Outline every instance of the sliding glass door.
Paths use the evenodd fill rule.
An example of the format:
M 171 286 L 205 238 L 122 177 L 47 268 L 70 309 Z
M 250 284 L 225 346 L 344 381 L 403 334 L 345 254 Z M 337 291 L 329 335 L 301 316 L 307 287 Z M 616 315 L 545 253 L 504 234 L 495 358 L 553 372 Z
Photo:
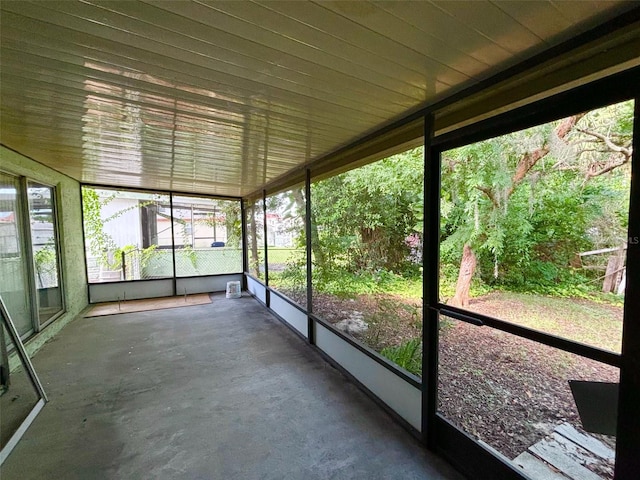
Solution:
M 35 286 L 37 294 L 38 324 L 42 326 L 63 311 L 63 301 L 62 286 L 60 275 L 59 248 L 57 234 L 57 224 L 54 197 L 55 191 L 52 187 L 29 181 L 27 185 L 27 194 L 29 206 L 29 217 L 32 253 L 33 257 Z
M 4 173 L 0 171 L 0 293 L 13 319 L 19 334 L 23 339 L 34 332 L 31 310 L 28 278 L 28 257 L 25 247 L 25 237 L 23 229 L 20 193 L 20 182 L 18 178 Z
M 55 188 L 2 172 L 0 173 L 0 293 L 14 322 L 19 335 L 24 339 L 55 319 L 64 309 L 56 212 Z

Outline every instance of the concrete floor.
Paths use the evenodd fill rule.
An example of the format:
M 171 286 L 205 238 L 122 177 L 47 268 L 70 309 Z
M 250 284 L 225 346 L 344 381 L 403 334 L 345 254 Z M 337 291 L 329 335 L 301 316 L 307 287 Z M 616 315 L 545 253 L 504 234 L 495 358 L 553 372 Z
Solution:
M 460 479 L 446 463 L 430 454 L 365 395 L 250 297 L 233 300 L 215 295 L 212 304 L 156 311 L 75 320 L 37 354 L 33 362 L 51 400 L 0 469 L 1 480 L 56 479 L 243 479 Z

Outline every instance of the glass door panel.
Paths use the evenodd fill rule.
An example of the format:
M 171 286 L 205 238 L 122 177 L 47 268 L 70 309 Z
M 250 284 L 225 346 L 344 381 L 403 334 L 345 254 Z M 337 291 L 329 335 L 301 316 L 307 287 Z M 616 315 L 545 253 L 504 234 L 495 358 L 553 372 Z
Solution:
M 36 183 L 28 182 L 29 215 L 35 274 L 35 284 L 37 292 L 38 318 L 41 325 L 63 310 L 63 299 L 61 287 L 59 268 L 58 246 L 56 218 L 54 202 L 54 188 Z
M 28 272 L 26 255 L 24 249 L 24 238 L 20 221 L 20 182 L 16 177 L 0 172 L 0 293 L 13 319 L 19 335 L 23 338 L 31 334 L 33 329 L 31 310 L 28 292 Z

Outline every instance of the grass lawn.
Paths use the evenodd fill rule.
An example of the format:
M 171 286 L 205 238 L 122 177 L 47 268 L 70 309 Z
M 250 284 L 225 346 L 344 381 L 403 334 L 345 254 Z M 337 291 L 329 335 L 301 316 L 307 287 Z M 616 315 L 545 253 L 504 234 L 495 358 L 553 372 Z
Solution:
M 520 293 L 496 290 L 488 292 L 488 287 L 472 287 L 469 310 L 561 337 L 618 353 L 621 351 L 623 307 L 622 302 L 618 304 L 608 303 L 599 297 L 595 299 L 555 297 L 532 293 Z M 375 274 L 359 275 L 342 273 L 325 281 L 318 293 L 353 299 L 358 297 L 375 299 L 386 298 L 413 305 L 419 305 L 422 295 L 422 280 L 418 278 L 406 278 L 392 274 Z M 284 263 L 296 253 L 297 249 L 269 249 L 269 263 Z M 366 311 L 371 310 L 363 305 L 356 308 Z M 451 285 L 441 285 L 441 290 Z
M 296 257 L 296 256 L 304 253 L 304 249 L 288 248 L 283 248 L 269 247 L 268 254 L 268 260 L 270 264 L 284 264 Z
M 623 306 L 580 298 L 570 298 L 554 297 L 531 293 L 518 293 L 506 291 L 494 291 L 484 294 L 472 291 L 470 310 L 551 334 L 618 353 L 621 351 Z M 419 301 L 422 296 L 422 281 L 413 279 L 394 279 L 385 283 L 383 289 L 385 293 L 407 300 Z
M 470 310 L 551 334 L 619 353 L 621 349 L 623 307 L 582 299 L 552 297 L 534 294 L 495 291 L 488 294 L 471 300 Z

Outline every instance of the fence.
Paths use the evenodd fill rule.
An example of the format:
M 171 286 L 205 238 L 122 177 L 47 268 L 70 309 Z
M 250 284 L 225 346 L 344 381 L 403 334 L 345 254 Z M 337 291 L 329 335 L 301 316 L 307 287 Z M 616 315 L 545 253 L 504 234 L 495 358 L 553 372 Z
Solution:
M 102 265 L 97 257 L 87 257 L 89 279 L 89 283 L 102 283 L 126 280 L 140 280 L 170 278 L 174 276 L 173 267 L 173 253 L 171 249 L 147 251 L 137 249 L 121 252 L 119 262 L 109 268 Z M 242 272 L 242 250 L 238 248 L 228 248 L 179 249 L 175 250 L 176 277 L 202 276 L 238 273 Z

